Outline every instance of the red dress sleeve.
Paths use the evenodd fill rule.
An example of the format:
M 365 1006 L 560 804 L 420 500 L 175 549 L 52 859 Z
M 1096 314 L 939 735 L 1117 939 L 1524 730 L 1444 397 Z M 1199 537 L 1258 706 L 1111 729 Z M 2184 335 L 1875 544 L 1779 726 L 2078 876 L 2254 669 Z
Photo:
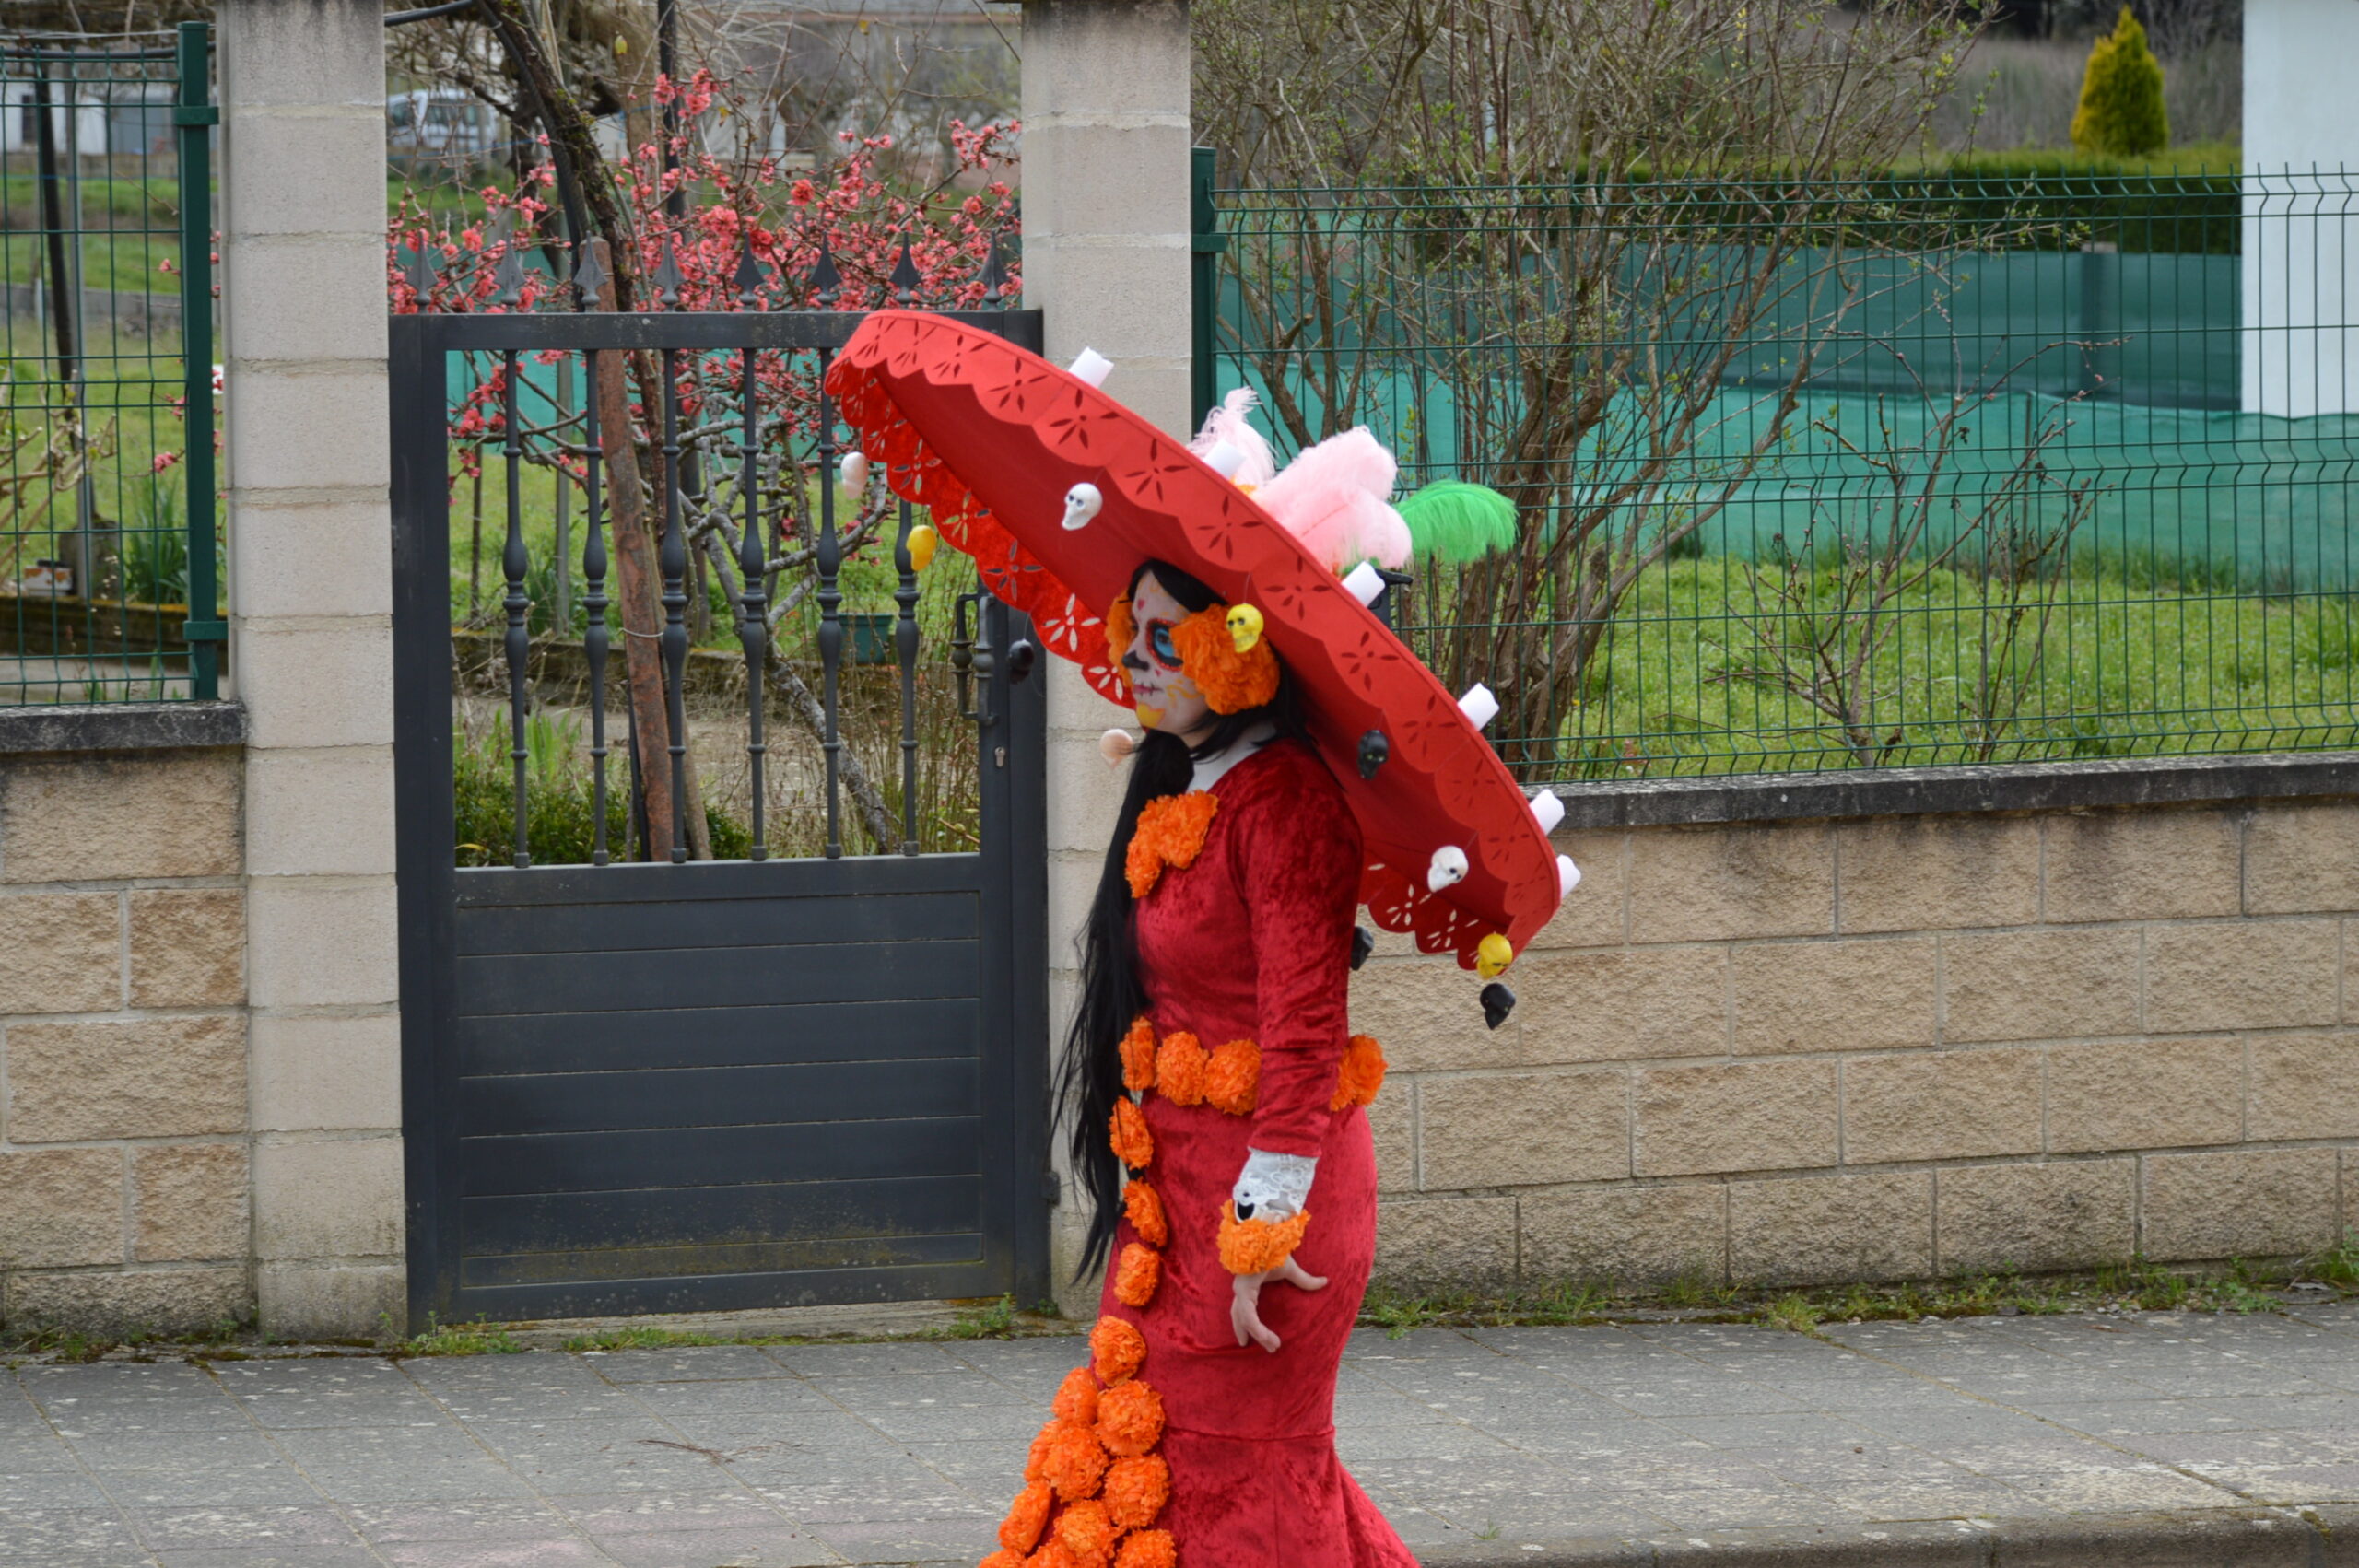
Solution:
M 1335 1114 L 1329 1109 L 1347 1038 L 1349 954 L 1362 857 L 1360 832 L 1339 790 L 1315 756 L 1301 753 L 1269 769 L 1246 820 L 1235 868 L 1248 914 L 1255 970 L 1260 1083 L 1249 1146 L 1275 1153 L 1318 1156 Z

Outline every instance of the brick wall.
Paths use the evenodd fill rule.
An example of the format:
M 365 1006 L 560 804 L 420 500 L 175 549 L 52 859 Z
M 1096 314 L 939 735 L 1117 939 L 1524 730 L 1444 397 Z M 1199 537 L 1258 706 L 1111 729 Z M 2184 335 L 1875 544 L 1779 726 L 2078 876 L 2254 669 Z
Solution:
M 183 1329 L 252 1315 L 241 753 L 225 749 L 0 757 L 0 1312 L 12 1326 L 55 1321 L 86 1328 Z
M 2090 1266 L 2141 1253 L 2165 1261 L 2294 1254 L 2330 1243 L 2349 1223 L 2342 1174 L 2359 1153 L 2359 994 L 2346 998 L 2346 914 L 2359 908 L 2359 802 L 1655 827 L 1559 835 L 1587 879 L 1508 977 L 1520 1005 L 1496 1033 L 1483 1027 L 1473 977 L 1388 936 L 1354 982 L 1354 1024 L 1384 1040 L 1394 1071 L 1374 1112 L 1384 1194 L 1379 1275 L 1404 1283 L 1674 1277 L 1789 1283 Z

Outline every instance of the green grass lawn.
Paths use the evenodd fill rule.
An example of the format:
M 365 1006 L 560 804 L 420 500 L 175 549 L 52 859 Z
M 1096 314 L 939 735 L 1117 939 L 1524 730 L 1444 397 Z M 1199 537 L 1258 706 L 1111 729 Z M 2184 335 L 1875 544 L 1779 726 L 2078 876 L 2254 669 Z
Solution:
M 2240 593 L 2179 586 L 2107 559 L 2026 590 L 2012 605 L 2004 589 L 1973 574 L 1937 570 L 1875 616 L 1845 605 L 1836 572 L 1821 571 L 1782 600 L 1778 568 L 1721 558 L 1664 562 L 1621 607 L 1580 703 L 1560 728 L 1555 777 L 1601 778 L 2359 746 L 2359 614 L 2345 592 Z M 1829 680 L 1809 654 L 1814 643 L 1856 648 L 1868 636 L 1876 649 L 1856 681 Z M 1848 725 L 1801 695 L 1813 689 L 1856 721 Z M 1434 633 L 1417 634 L 1422 652 L 1439 658 Z M 2020 608 L 2011 652 L 2005 623 Z

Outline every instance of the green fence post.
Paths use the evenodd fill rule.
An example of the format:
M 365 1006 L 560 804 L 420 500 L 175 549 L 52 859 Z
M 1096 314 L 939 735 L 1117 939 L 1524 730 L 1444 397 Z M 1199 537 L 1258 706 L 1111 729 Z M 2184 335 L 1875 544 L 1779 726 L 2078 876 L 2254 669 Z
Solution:
M 1192 149 L 1191 178 L 1192 248 L 1191 263 L 1191 392 L 1193 423 L 1200 426 L 1215 401 L 1215 345 L 1218 291 L 1218 256 L 1226 248 L 1226 238 L 1217 233 L 1218 216 L 1214 198 L 1217 150 L 1200 146 Z
M 181 224 L 182 325 L 184 369 L 185 510 L 188 537 L 188 604 L 183 634 L 189 651 L 193 698 L 208 701 L 218 696 L 219 659 L 226 640 L 226 623 L 219 618 L 216 557 L 217 525 L 214 428 L 210 134 L 220 116 L 209 91 L 209 24 L 194 20 L 178 25 L 178 93 L 174 119 L 178 131 L 178 176 Z

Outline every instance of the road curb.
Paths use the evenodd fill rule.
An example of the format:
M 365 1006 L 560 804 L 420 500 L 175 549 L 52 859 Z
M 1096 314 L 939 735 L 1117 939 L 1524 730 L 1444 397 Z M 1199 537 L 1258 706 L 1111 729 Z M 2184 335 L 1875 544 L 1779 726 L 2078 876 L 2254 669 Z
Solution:
M 1645 1538 L 1516 1539 L 1423 1550 L 1417 1556 L 1425 1568 L 2359 1568 L 2359 1504 L 2317 1509 L 2255 1508 L 2130 1514 L 2084 1517 L 1723 1531 Z

